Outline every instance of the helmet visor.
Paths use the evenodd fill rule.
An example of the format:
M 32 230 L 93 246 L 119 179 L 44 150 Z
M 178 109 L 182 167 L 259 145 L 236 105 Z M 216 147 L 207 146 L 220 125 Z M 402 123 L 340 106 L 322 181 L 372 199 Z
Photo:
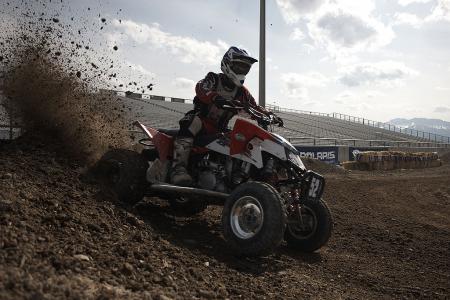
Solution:
M 234 61 L 231 66 L 231 70 L 236 74 L 241 75 L 247 75 L 250 70 L 251 66 L 252 65 L 247 63 L 239 61 Z

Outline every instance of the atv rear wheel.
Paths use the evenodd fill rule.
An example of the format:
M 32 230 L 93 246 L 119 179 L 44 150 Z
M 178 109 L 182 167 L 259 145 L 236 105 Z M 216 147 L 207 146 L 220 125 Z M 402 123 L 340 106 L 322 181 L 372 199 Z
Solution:
M 282 241 L 286 224 L 286 216 L 283 202 L 277 191 L 271 186 L 265 183 L 259 182 L 248 182 L 242 184 L 235 189 L 225 203 L 222 215 L 222 222 L 224 230 L 224 237 L 236 254 L 247 256 L 258 256 L 270 254 Z
M 318 201 L 306 201 L 301 208 L 301 218 L 297 211 L 288 217 L 288 222 L 285 234 L 285 238 L 289 247 L 304 252 L 313 252 L 319 249 L 327 243 L 331 235 L 333 227 L 333 222 L 331 213 L 325 201 L 321 199 Z
M 124 149 L 113 149 L 104 154 L 98 163 L 98 167 L 105 186 L 109 189 L 113 191 L 119 200 L 127 204 L 133 205 L 140 201 L 144 196 L 147 185 L 146 178 L 146 173 L 148 166 L 148 162 L 144 159 L 142 155 L 136 152 Z

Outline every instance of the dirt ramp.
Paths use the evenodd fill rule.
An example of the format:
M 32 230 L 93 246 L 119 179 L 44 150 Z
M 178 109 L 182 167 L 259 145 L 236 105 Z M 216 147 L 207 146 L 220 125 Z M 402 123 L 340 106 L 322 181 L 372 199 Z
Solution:
M 239 299 L 300 299 L 307 298 L 348 299 L 413 298 L 445 298 L 450 292 L 447 279 L 450 275 L 448 259 L 449 247 L 450 181 L 450 167 L 413 171 L 395 175 L 357 174 L 330 176 L 325 194 L 335 219 L 335 231 L 328 245 L 316 253 L 311 254 L 295 252 L 282 245 L 273 255 L 261 258 L 245 259 L 233 256 L 222 237 L 220 224 L 221 208 L 211 208 L 194 218 L 176 218 L 164 202 L 157 199 L 147 199 L 131 209 L 124 207 L 99 189 L 96 184 L 84 175 L 82 166 L 64 156 L 65 150 L 56 139 L 25 136 L 0 148 L 0 299 L 169 299 Z
M 0 164 L 0 299 L 97 299 L 101 297 L 111 299 L 148 299 L 159 294 L 158 289 L 151 289 L 147 294 L 142 290 L 138 293 L 132 292 L 126 281 L 133 277 L 138 268 L 129 266 L 138 264 L 134 249 L 128 247 L 136 240 L 154 240 L 153 232 L 151 227 L 124 210 L 116 207 L 113 200 L 102 194 L 97 187 L 86 180 L 80 166 L 62 155 L 66 150 L 54 139 L 48 136 L 24 136 L 0 149 Z M 148 252 L 140 252 L 139 256 L 141 260 L 151 256 Z M 117 273 L 118 278 L 123 276 L 123 280 L 119 282 L 111 278 Z M 97 272 L 104 267 L 110 270 L 102 275 Z M 110 254 L 117 257 L 111 260 Z
M 442 155 L 440 158 L 443 162 L 448 164 L 449 162 L 450 164 L 450 152 L 447 153 Z

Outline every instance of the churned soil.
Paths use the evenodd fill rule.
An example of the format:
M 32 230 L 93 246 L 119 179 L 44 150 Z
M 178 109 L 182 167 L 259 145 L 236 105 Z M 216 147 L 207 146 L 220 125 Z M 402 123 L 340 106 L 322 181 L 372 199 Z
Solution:
M 445 162 L 449 163 L 450 161 L 450 152 L 444 154 L 439 158 L 444 162 Z
M 183 299 L 190 298 L 213 299 L 258 299 L 347 298 L 354 299 L 405 298 L 450 298 L 450 168 L 448 164 L 435 169 L 370 173 L 366 172 L 324 173 L 327 180 L 325 197 L 333 213 L 335 225 L 334 232 L 329 244 L 316 253 L 308 254 L 292 251 L 284 244 L 272 255 L 262 258 L 247 259 L 233 256 L 222 237 L 220 221 L 221 207 L 212 207 L 196 217 L 188 218 L 176 217 L 163 201 L 148 199 L 131 208 L 122 206 L 109 195 L 104 193 L 76 162 L 69 160 L 55 140 L 24 137 L 12 143 L 0 146 L 0 299 Z
M 313 170 L 316 172 L 326 174 L 344 174 L 348 173 L 348 171 L 342 167 L 338 165 L 323 162 L 317 159 L 309 158 L 302 158 L 302 160 L 304 164 L 307 169 Z

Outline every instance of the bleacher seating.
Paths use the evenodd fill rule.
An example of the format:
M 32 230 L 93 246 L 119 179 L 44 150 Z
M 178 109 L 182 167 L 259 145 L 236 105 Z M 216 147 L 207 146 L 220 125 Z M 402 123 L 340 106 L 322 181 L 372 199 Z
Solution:
M 383 124 L 381 122 L 379 127 L 371 126 L 353 121 L 334 117 L 334 113 L 330 115 L 299 111 L 290 111 L 286 110 L 280 111 L 277 107 L 276 112 L 284 121 L 284 128 L 273 126 L 273 131 L 279 134 L 297 144 L 332 145 L 356 145 L 360 146 L 364 145 L 373 146 L 410 146 L 422 144 L 430 146 L 434 141 L 426 138 L 428 133 L 417 134 L 417 136 L 402 133 L 382 128 Z M 132 129 L 132 121 L 138 120 L 147 125 L 158 128 L 162 128 L 175 129 L 179 127 L 178 123 L 184 114 L 193 108 L 193 103 L 168 102 L 172 98 L 162 97 L 158 99 L 149 99 L 148 95 L 144 95 L 140 97 L 132 97 L 118 96 L 118 100 L 123 103 L 123 111 L 130 124 L 130 129 Z M 0 108 L 0 125 L 8 125 L 7 118 L 5 112 Z M 230 126 L 235 122 L 232 119 Z M 6 126 L 1 130 L 6 131 Z M 441 146 L 438 144 L 434 143 L 434 145 Z
M 307 144 L 346 144 L 350 145 L 357 140 L 372 141 L 371 145 L 382 145 L 387 141 L 407 144 L 405 143 L 431 142 L 426 139 L 380 128 L 340 119 L 331 116 L 291 112 L 276 112 L 282 119 L 283 117 L 285 128 L 274 127 L 274 131 L 288 139 L 294 140 L 298 143 Z M 193 108 L 192 103 L 180 103 L 146 99 L 133 99 L 124 97 L 120 97 L 128 107 L 129 118 L 135 120 L 139 120 L 145 124 L 160 128 L 178 128 L 178 122 L 185 113 Z

